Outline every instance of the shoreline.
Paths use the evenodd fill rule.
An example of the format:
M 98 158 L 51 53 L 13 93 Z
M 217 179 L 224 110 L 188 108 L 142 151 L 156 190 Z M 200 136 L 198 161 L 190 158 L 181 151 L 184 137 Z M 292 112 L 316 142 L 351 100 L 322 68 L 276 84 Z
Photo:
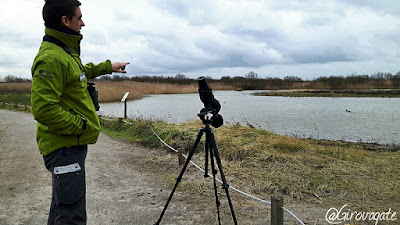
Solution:
M 355 142 L 340 140 L 317 139 L 316 139 L 301 139 L 304 140 L 308 140 L 315 143 L 328 146 L 334 145 L 349 146 L 358 146 L 362 147 L 362 149 L 367 151 L 382 152 L 395 152 L 400 151 L 400 144 L 382 144 L 378 143 L 362 142 Z M 300 139 L 302 138 L 297 138 Z
M 364 150 L 374 152 L 396 152 L 400 151 L 400 144 L 391 143 L 393 144 L 388 144 L 369 142 L 348 141 L 342 140 L 316 139 L 312 138 L 303 138 L 280 134 L 274 133 L 270 131 L 263 129 L 254 127 L 250 125 L 228 124 L 230 125 L 223 125 L 224 128 L 228 129 L 236 127 L 240 127 L 245 129 L 248 128 L 256 132 L 260 131 L 269 133 L 279 137 L 291 138 L 316 144 L 326 146 L 356 147 L 359 147 Z M 181 123 L 169 123 L 161 121 L 154 121 L 143 119 L 144 120 L 130 119 L 125 120 L 120 118 L 104 116 L 100 116 L 100 120 L 103 124 L 114 123 L 128 124 L 134 121 L 138 122 L 141 121 L 146 121 L 151 124 L 162 123 L 168 124 L 170 126 L 177 126 L 175 127 L 190 125 L 194 124 L 200 121 L 189 121 Z M 131 122 L 125 122 L 129 120 Z

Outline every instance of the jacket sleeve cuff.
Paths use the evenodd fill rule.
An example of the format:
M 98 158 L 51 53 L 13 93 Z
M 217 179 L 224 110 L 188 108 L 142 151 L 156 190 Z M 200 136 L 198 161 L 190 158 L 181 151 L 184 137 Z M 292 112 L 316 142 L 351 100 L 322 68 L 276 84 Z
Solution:
M 110 60 L 106 60 L 105 62 L 105 66 L 107 71 L 106 70 L 105 74 L 112 74 L 112 62 Z

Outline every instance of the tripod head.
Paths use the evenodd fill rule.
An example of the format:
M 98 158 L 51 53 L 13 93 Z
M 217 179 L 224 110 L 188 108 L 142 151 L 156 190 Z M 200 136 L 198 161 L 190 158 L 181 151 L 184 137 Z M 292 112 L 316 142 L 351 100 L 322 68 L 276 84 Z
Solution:
M 212 92 L 212 90 L 208 85 L 204 77 L 199 77 L 198 80 L 199 88 L 198 90 L 200 98 L 203 103 L 205 108 L 202 109 L 198 115 L 205 125 L 211 125 L 216 128 L 217 128 L 223 125 L 223 120 L 222 115 L 218 114 L 219 110 L 220 112 L 221 106 L 219 102 L 214 96 Z
M 197 114 L 202 121 L 204 125 L 211 125 L 216 128 L 217 128 L 223 125 L 223 117 L 214 110 L 210 110 L 206 108 L 204 108 Z

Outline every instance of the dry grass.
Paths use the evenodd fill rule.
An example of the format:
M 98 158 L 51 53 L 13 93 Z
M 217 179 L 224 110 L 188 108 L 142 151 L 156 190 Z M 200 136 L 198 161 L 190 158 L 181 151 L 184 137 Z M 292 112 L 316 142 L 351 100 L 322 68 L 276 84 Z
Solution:
M 166 94 L 189 93 L 195 93 L 197 90 L 195 86 L 185 86 L 168 84 L 148 83 L 144 83 L 132 81 L 124 81 L 120 82 L 96 82 L 96 88 L 99 93 L 99 102 L 106 102 L 119 101 L 126 92 L 130 92 L 127 100 L 133 100 L 140 99 L 147 95 L 152 94 Z
M 359 89 L 367 89 L 386 88 L 394 88 L 394 86 L 392 82 L 388 80 L 387 80 L 382 83 L 383 84 L 378 85 L 376 82 L 372 81 L 368 81 L 356 83 L 343 83 L 337 88 L 352 89 L 354 90 Z M 315 89 L 330 89 L 330 88 L 329 84 L 325 84 L 321 82 L 306 82 L 308 83 L 303 83 L 303 88 L 305 87 Z
M 147 83 L 131 81 L 123 81 L 119 82 L 96 82 L 96 87 L 99 93 L 99 102 L 106 102 L 119 101 L 126 92 L 130 92 L 127 100 L 134 100 L 143 98 L 145 96 L 152 94 L 176 94 L 197 93 L 198 85 L 179 85 L 175 84 L 155 83 Z M 222 84 L 213 84 L 212 87 L 215 90 L 233 90 L 234 88 L 230 86 Z
M 294 200 L 318 204 L 347 203 L 353 203 L 360 209 L 367 209 L 369 203 L 375 202 L 374 207 L 388 208 L 393 207 L 399 207 L 400 195 L 396 190 L 400 188 L 399 176 L 400 166 L 396 161 L 400 159 L 400 152 L 375 151 L 365 150 L 364 146 L 354 143 L 332 142 L 326 142 L 298 139 L 285 136 L 275 135 L 265 131 L 239 126 L 230 127 L 226 126 L 216 131 L 217 141 L 220 145 L 220 152 L 229 163 L 226 163 L 237 183 L 251 193 L 261 195 L 277 193 L 291 197 L 287 200 Z M 248 185 L 249 182 L 255 185 Z
M 27 82 L 28 83 L 0 83 L 0 92 L 6 92 L 11 93 L 9 92 L 16 93 L 29 93 L 31 92 L 31 88 L 32 84 Z
M 183 85 L 160 83 L 147 83 L 131 81 L 112 82 L 108 81 L 95 81 L 95 86 L 99 93 L 99 102 L 107 102 L 120 101 L 125 92 L 130 92 L 130 95 L 128 96 L 128 100 L 135 100 L 140 99 L 148 95 L 153 94 L 174 94 L 197 93 L 198 85 Z M 30 93 L 32 84 L 30 83 L 0 83 L 0 93 Z M 212 85 L 213 90 L 234 90 L 235 88 L 231 86 L 219 83 L 216 83 Z

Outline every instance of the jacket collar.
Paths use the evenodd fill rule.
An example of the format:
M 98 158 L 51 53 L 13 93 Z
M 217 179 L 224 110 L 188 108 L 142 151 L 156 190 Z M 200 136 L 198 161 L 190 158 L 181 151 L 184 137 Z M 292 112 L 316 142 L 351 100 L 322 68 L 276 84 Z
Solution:
M 50 36 L 54 37 L 62 42 L 74 51 L 79 55 L 80 55 L 80 43 L 83 37 L 81 34 L 74 31 L 68 28 L 60 27 L 55 28 L 51 27 L 46 27 L 45 29 L 45 33 Z

